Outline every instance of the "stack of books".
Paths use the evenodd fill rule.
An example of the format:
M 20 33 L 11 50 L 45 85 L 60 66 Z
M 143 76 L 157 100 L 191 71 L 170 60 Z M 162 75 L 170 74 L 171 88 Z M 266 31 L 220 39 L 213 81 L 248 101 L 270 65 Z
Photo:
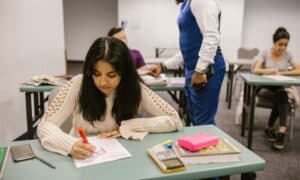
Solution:
M 195 164 L 208 163 L 212 163 L 229 162 L 240 161 L 240 150 L 231 143 L 226 139 L 219 139 L 219 141 L 217 145 L 211 146 L 192 152 L 179 146 L 176 142 L 173 146 L 173 148 L 174 152 L 178 155 L 183 162 L 187 164 Z
M 23 83 L 27 85 L 37 86 L 48 85 L 52 85 L 54 86 L 58 84 L 61 80 L 61 78 L 55 77 L 56 76 L 42 74 L 42 75 L 33 76 L 31 79 Z

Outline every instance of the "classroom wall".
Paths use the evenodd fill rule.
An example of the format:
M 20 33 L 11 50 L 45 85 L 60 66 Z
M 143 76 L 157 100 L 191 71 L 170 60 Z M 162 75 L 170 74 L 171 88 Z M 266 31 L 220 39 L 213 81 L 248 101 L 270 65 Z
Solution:
M 67 54 L 67 58 L 71 60 L 77 60 L 82 61 L 85 57 L 88 49 L 92 43 L 97 37 L 101 36 L 105 36 L 110 28 L 117 25 L 117 9 L 118 7 L 117 0 L 63 0 L 64 10 L 65 34 L 65 38 Z
M 0 47 L 1 51 L 0 56 L 0 117 L 0 145 L 17 137 L 26 131 L 25 97 L 24 94 L 19 92 L 19 87 L 21 83 L 27 80 L 33 75 L 45 73 L 50 74 L 63 74 L 65 66 L 64 61 L 64 42 L 63 15 L 62 0 L 10 0 L 0 0 Z
M 291 51 L 297 61 L 300 63 L 300 53 L 299 49 L 300 45 L 300 25 L 299 21 L 300 13 L 300 1 L 298 0 L 246 0 L 245 7 L 245 11 L 243 39 L 242 45 L 246 47 L 257 47 L 262 50 L 272 47 L 272 36 L 276 29 L 280 26 L 285 26 L 290 33 L 291 37 L 288 49 Z
M 179 48 L 178 39 L 178 32 L 177 23 L 178 7 L 173 0 L 119 0 L 118 15 L 118 21 L 120 25 L 122 20 L 127 22 L 126 31 L 128 38 L 128 43 L 131 48 L 135 48 L 141 51 L 144 57 L 155 57 L 155 47 Z
M 118 18 L 119 24 L 123 21 L 127 21 L 126 31 L 128 36 L 130 47 L 139 49 L 147 59 L 155 56 L 155 47 L 178 48 L 178 29 L 177 25 L 178 7 L 173 0 L 130 0 L 119 0 L 119 14 Z M 244 0 L 222 0 L 220 2 L 222 11 L 221 32 L 221 46 L 226 59 L 232 59 L 236 57 L 237 48 L 241 46 L 243 24 L 244 4 Z

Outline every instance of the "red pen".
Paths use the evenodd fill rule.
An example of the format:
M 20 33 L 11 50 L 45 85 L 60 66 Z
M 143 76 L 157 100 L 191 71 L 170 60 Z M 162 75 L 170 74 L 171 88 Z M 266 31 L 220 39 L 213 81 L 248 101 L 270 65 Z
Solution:
M 81 127 L 80 127 L 77 129 L 79 134 L 83 141 L 83 143 L 89 143 L 87 139 L 86 133 L 85 132 L 83 128 Z

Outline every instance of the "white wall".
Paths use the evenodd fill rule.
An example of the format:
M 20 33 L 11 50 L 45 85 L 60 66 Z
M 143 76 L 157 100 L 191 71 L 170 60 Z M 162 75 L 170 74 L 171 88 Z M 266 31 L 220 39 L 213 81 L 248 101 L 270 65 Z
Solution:
M 63 19 L 62 0 L 1 0 L 0 3 L 0 47 L 1 51 L 0 56 L 0 117 L 0 144 L 12 140 L 26 131 L 25 98 L 24 94 L 19 92 L 19 87 L 21 83 L 27 80 L 34 75 L 43 73 L 52 74 L 64 74 L 64 40 Z
M 130 48 L 134 48 L 139 49 L 142 53 L 144 57 L 155 57 L 155 47 L 179 48 L 178 39 L 177 17 L 178 11 L 178 7 L 173 0 L 119 0 L 119 15 L 118 17 L 119 25 L 121 21 L 127 21 L 126 33 L 127 33 Z
M 117 0 L 64 0 L 64 11 L 65 33 L 65 39 L 68 59 L 75 60 L 84 60 L 88 49 L 92 43 L 96 38 L 101 36 L 105 36 L 110 28 L 117 25 Z
M 300 45 L 300 19 L 299 21 L 300 13 L 300 1 L 298 0 L 246 0 L 245 7 L 244 31 L 243 36 L 243 43 L 242 43 L 244 47 L 257 47 L 262 50 L 272 47 L 272 36 L 275 31 L 279 26 L 285 26 L 290 33 L 291 37 L 288 49 L 291 51 L 295 58 L 300 63 L 300 53 L 299 49 Z
M 129 46 L 139 49 L 147 59 L 155 56 L 154 47 L 179 47 L 178 40 L 178 30 L 177 23 L 178 7 L 173 0 L 119 0 L 119 24 L 123 19 L 128 22 L 126 31 L 129 39 Z M 241 46 L 244 7 L 244 0 L 222 0 L 221 3 L 222 12 L 221 35 L 221 44 L 224 55 L 226 59 L 235 58 L 237 48 Z
M 237 51 L 240 46 L 241 48 L 242 42 L 243 27 L 244 11 L 244 0 L 220 0 L 221 10 L 222 10 L 221 27 L 221 48 L 223 52 L 224 57 L 226 61 L 230 60 L 235 60 L 237 56 Z

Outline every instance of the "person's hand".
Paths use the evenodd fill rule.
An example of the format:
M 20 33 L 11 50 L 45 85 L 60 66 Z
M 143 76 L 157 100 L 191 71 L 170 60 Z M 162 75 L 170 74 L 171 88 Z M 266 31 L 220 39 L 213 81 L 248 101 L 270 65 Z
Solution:
M 191 86 L 196 89 L 199 89 L 203 87 L 207 82 L 207 77 L 205 73 L 200 73 L 195 71 L 192 76 L 191 82 Z
M 100 133 L 99 136 L 103 138 L 108 138 L 109 137 L 116 138 L 121 136 L 119 130 L 118 129 L 114 129 L 116 130 L 107 131 Z
M 150 68 L 150 75 L 155 76 L 153 77 L 158 77 L 162 71 L 162 65 L 160 64 L 153 64 L 155 65 L 151 65 Z
M 268 75 L 280 75 L 279 70 L 276 68 L 271 68 L 267 70 L 265 74 Z
M 95 152 L 96 148 L 95 146 L 87 143 L 83 143 L 82 140 L 80 140 L 76 142 L 73 146 L 71 152 L 71 156 L 75 159 L 85 159 L 89 157 Z
M 141 141 L 148 133 L 149 132 L 140 132 L 134 131 L 130 128 L 128 124 L 124 123 L 123 122 L 119 128 L 120 133 L 122 137 L 128 140 L 128 139 L 137 140 Z

